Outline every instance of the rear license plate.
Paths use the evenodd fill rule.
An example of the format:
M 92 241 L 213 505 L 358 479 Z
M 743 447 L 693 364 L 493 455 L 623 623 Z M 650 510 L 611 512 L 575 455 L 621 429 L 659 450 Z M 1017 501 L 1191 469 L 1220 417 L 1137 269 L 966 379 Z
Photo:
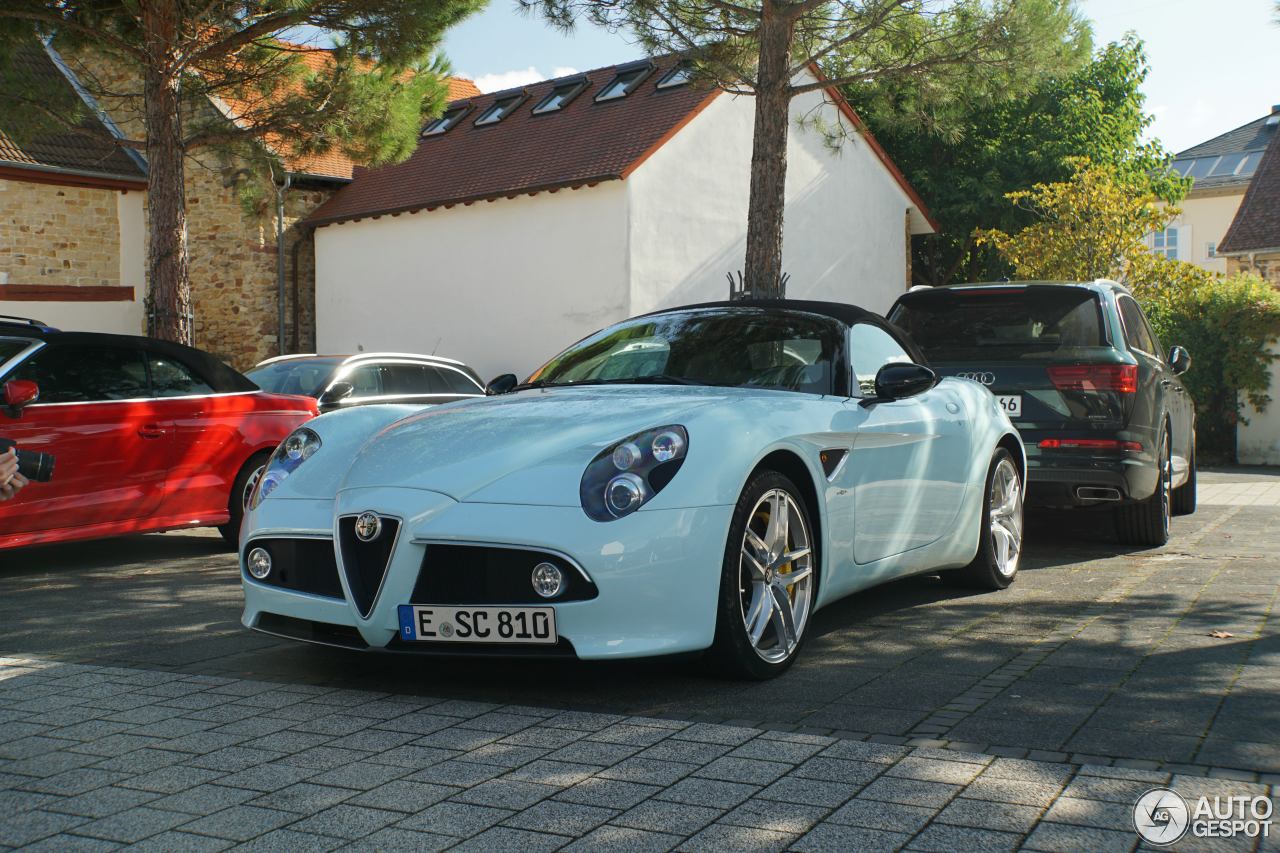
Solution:
M 997 395 L 997 401 L 1001 409 L 1011 418 L 1019 417 L 1021 415 L 1022 403 L 1022 395 Z
M 399 605 L 398 610 L 401 639 L 408 641 L 436 641 L 445 642 L 554 644 L 558 642 L 554 608 L 548 607 L 464 607 L 425 605 Z

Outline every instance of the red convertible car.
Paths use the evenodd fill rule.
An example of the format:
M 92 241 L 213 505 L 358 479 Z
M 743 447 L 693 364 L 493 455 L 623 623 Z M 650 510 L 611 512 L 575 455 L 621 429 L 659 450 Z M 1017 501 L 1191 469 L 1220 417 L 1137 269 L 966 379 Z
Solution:
M 231 543 L 236 539 L 247 495 L 274 448 L 294 429 L 317 414 L 316 402 L 308 398 L 264 393 L 245 377 L 200 350 L 147 338 L 50 329 L 34 321 L 0 317 L 0 439 L 12 439 L 21 450 L 55 455 L 54 477 L 48 482 L 34 482 L 0 507 L 0 548 L 215 525 Z

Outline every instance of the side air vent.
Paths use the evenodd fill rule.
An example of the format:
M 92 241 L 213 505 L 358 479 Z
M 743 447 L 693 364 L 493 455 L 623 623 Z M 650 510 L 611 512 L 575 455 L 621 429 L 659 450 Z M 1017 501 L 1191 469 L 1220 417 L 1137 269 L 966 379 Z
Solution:
M 398 536 L 400 520 L 384 516 L 376 516 L 378 524 L 363 527 L 364 537 L 357 535 L 357 523 L 366 517 L 362 515 L 340 517 L 338 522 L 339 538 L 343 568 L 353 600 L 361 616 L 366 618 L 372 609 L 382 585 Z M 376 527 L 375 531 L 369 536 L 370 527 Z

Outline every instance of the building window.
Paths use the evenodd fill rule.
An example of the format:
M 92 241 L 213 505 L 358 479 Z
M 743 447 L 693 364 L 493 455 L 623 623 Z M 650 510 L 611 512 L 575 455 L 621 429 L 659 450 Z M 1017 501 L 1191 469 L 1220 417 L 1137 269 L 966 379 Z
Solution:
M 523 93 L 498 99 L 490 106 L 484 110 L 474 123 L 476 127 L 493 124 L 500 121 L 516 109 L 519 104 L 525 99 Z
M 1206 258 L 1213 259 L 1217 257 L 1216 242 L 1211 241 L 1206 243 Z
M 691 66 L 687 64 L 682 63 L 671 69 L 666 75 L 661 78 L 657 84 L 657 88 L 662 89 L 675 87 L 687 84 L 692 77 L 693 70 Z
M 470 104 L 449 108 L 441 117 L 429 123 L 423 130 L 421 135 L 425 137 L 443 134 L 456 125 L 470 108 Z
M 1168 228 L 1154 232 L 1153 239 L 1153 249 L 1155 254 L 1171 259 L 1178 259 L 1178 232 L 1176 228 Z
M 559 84 L 544 98 L 535 106 L 532 112 L 536 115 L 557 111 L 563 108 L 579 94 L 587 86 L 587 79 L 583 77 Z
M 646 63 L 639 66 L 635 66 L 619 69 L 615 78 L 596 95 L 594 100 L 598 102 L 623 98 L 637 87 L 640 82 L 653 70 L 650 65 Z

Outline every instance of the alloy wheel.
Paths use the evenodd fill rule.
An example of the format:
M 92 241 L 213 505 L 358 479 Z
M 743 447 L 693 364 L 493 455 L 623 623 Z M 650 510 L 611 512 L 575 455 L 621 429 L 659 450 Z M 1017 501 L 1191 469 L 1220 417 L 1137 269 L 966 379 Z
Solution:
M 758 656 L 769 663 L 779 663 L 788 659 L 797 649 L 807 623 L 814 589 L 812 544 L 805 516 L 791 494 L 781 489 L 771 489 L 761 496 L 750 515 L 742 543 L 739 573 L 739 597 L 744 629 L 748 640 Z
M 992 552 L 997 569 L 1003 577 L 1011 577 L 1017 570 L 1021 555 L 1023 532 L 1023 492 L 1017 468 L 1009 458 L 1001 458 L 993 475 L 989 499 L 989 534 L 991 538 Z

